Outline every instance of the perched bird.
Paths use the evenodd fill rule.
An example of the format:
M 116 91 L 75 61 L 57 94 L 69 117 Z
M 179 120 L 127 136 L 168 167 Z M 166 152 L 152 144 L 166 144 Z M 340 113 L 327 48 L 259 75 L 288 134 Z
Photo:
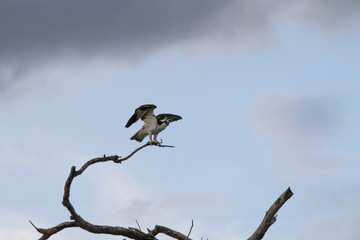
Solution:
M 143 127 L 133 136 L 129 139 L 134 140 L 142 142 L 145 137 L 149 135 L 150 141 L 151 143 L 156 142 L 154 143 L 161 144 L 157 140 L 158 134 L 162 131 L 168 126 L 170 122 L 176 121 L 182 119 L 182 117 L 177 115 L 171 114 L 160 114 L 155 116 L 153 112 L 157 106 L 151 104 L 147 104 L 141 106 L 136 109 L 134 113 L 128 121 L 125 127 L 128 128 L 140 118 L 144 123 Z

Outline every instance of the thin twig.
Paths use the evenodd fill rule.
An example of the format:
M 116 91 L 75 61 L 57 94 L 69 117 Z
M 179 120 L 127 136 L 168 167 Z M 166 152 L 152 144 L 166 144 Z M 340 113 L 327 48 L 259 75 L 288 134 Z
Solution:
M 135 220 L 140 231 L 142 231 L 140 226 L 137 220 Z
M 194 224 L 193 220 L 192 219 L 192 224 L 188 234 L 187 237 L 188 240 L 189 238 L 189 237 L 193 228 Z

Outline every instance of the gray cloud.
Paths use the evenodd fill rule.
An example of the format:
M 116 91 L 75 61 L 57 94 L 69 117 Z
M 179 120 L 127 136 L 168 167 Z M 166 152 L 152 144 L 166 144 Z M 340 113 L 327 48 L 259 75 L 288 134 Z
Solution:
M 0 46 L 1 60 L 27 57 L 31 58 L 44 57 L 49 57 L 60 52 L 67 53 L 77 53 L 86 55 L 101 54 L 140 55 L 145 52 L 186 40 L 192 40 L 198 38 L 214 38 L 219 37 L 223 39 L 234 37 L 247 38 L 260 32 L 265 31 L 271 26 L 271 18 L 276 15 L 285 15 L 296 12 L 308 20 L 308 16 L 314 16 L 314 21 L 323 21 L 331 22 L 331 18 L 338 21 L 353 12 L 357 12 L 360 6 L 359 1 L 330 1 L 323 5 L 321 0 L 309 1 L 292 1 L 292 5 L 283 0 L 263 1 L 230 0 L 220 1 L 213 0 L 177 1 L 156 0 L 152 1 L 124 1 L 110 0 L 102 1 L 86 0 L 71 1 L 67 0 L 51 2 L 42 0 L 29 1 L 15 0 L 17 1 L 5 0 L 0 2 L 0 24 L 1 42 Z
M 273 150 L 277 159 L 287 163 L 292 170 L 290 175 L 295 176 L 297 172 L 300 175 L 321 169 L 326 170 L 335 166 L 336 162 L 334 153 L 335 149 L 331 149 L 331 145 L 341 124 L 341 111 L 340 106 L 334 103 L 330 98 L 322 97 L 294 96 L 280 92 L 276 92 L 271 94 L 263 96 L 257 99 L 251 108 L 248 118 L 249 123 L 254 127 L 254 133 L 257 138 L 271 142 Z M 323 151 L 326 147 L 327 151 Z M 332 153 L 334 156 L 330 157 Z
M 0 48 L 2 59 L 18 57 L 49 57 L 59 51 L 72 52 L 88 55 L 103 53 L 108 54 L 134 54 L 139 55 L 143 52 L 191 37 L 195 37 L 211 30 L 211 26 L 216 16 L 233 1 L 229 0 L 221 2 L 213 0 L 207 1 L 165 1 L 161 0 L 151 1 L 120 1 L 114 0 L 100 1 L 61 1 L 51 2 L 40 0 L 30 2 L 26 1 L 5 1 L 0 2 L 0 26 L 2 38 Z
M 300 97 L 292 96 L 288 94 L 280 92 L 276 92 L 266 96 L 260 97 L 255 103 L 253 107 L 252 117 L 253 123 L 257 125 L 259 131 L 259 135 L 265 136 L 272 135 L 276 135 L 288 138 L 295 137 L 304 141 L 315 138 L 325 138 L 332 134 L 336 125 L 337 121 L 334 111 L 334 107 L 328 99 L 317 97 Z
M 305 21 L 322 29 L 326 30 L 330 30 L 336 27 L 340 26 L 345 22 L 349 23 L 348 20 L 353 21 L 351 22 L 358 25 L 358 20 L 360 8 L 360 2 L 356 0 L 336 1 L 338 0 L 329 0 L 325 2 L 321 0 L 317 0 L 313 1 L 309 0 L 303 1 L 297 1 L 298 6 L 294 9 L 297 15 L 301 21 Z
M 79 58 L 85 61 L 98 57 L 128 59 L 140 58 L 158 49 L 192 38 L 196 38 L 212 30 L 215 17 L 231 4 L 231 0 L 221 2 L 216 0 L 204 1 L 166 1 L 162 0 L 148 1 L 119 1 L 115 0 L 97 1 L 90 0 L 68 1 L 46 1 L 40 0 L 30 1 L 11 1 L 5 0 L 0 2 L 0 94 L 4 95 L 9 89 L 15 87 L 25 80 L 29 69 L 34 69 L 57 63 L 57 59 Z
M 283 16 L 295 16 L 315 22 L 340 24 L 342 20 L 351 16 L 356 16 L 360 6 L 359 1 L 353 0 L 337 1 L 333 0 L 323 4 L 322 0 L 304 1 L 287 1 L 283 0 L 261 1 L 235 0 L 193 0 L 171 1 L 163 0 L 143 1 L 129 0 L 121 1 L 115 0 L 97 1 L 93 0 L 61 1 L 55 1 L 35 0 L 30 2 L 22 0 L 2 0 L 0 4 L 0 85 L 2 89 L 8 88 L 19 76 L 15 74 L 7 75 L 3 72 L 17 72 L 17 68 L 24 69 L 41 66 L 42 61 L 50 62 L 59 57 L 80 57 L 85 60 L 97 57 L 110 57 L 126 59 L 133 58 L 140 58 L 154 51 L 173 45 L 201 41 L 217 42 L 223 45 L 230 41 L 238 43 L 252 44 L 266 40 L 273 32 L 274 19 Z

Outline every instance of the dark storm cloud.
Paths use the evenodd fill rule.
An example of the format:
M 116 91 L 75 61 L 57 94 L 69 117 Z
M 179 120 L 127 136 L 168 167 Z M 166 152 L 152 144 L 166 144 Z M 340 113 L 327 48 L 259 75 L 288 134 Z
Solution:
M 294 1 L 290 2 L 283 0 L 262 1 L 234 0 L 183 0 L 179 1 L 159 0 L 144 1 L 130 0 L 106 0 L 102 1 L 88 0 L 66 0 L 58 1 L 36 0 L 29 1 L 23 0 L 1 0 L 0 5 L 0 32 L 1 36 L 0 47 L 0 60 L 5 61 L 29 58 L 50 57 L 55 54 L 67 52 L 75 54 L 93 55 L 99 54 L 140 55 L 152 50 L 187 40 L 202 38 L 212 38 L 220 36 L 221 39 L 236 37 L 242 39 L 269 29 L 271 16 L 278 15 L 291 14 L 295 11 L 300 16 L 318 21 L 333 19 L 337 21 L 346 15 L 359 10 L 360 2 L 351 0 L 341 1 L 330 0 L 325 2 L 320 0 L 306 1 Z
M 23 0 L 1 0 L 0 5 L 0 94 L 5 92 L 18 82 L 24 80 L 28 69 L 41 68 L 42 64 L 50 64 L 58 58 L 64 57 L 68 58 L 77 57 L 84 59 L 91 59 L 99 56 L 120 58 L 124 59 L 141 57 L 158 49 L 190 39 L 195 39 L 213 32 L 216 20 L 233 2 L 232 0 L 219 1 L 215 0 L 198 1 L 194 0 L 171 1 L 165 0 L 138 1 L 134 0 L 106 0 L 102 1 L 88 0 L 64 0 L 58 1 L 36 0 L 29 1 Z
M 113 57 L 125 59 L 141 57 L 159 49 L 181 43 L 190 44 L 199 40 L 204 40 L 223 43 L 230 40 L 237 43 L 248 44 L 264 39 L 273 32 L 273 18 L 281 16 L 294 16 L 316 22 L 327 22 L 331 25 L 331 18 L 338 24 L 343 18 L 356 15 L 360 8 L 360 1 L 354 0 L 335 1 L 309 0 L 298 1 L 275 0 L 260 0 L 256 1 L 242 0 L 155 0 L 148 1 L 128 0 L 106 0 L 102 1 L 88 0 L 63 0 L 59 1 L 39 0 L 1 0 L 0 5 L 0 88 L 11 85 L 18 76 L 19 71 L 40 66 L 44 61 L 48 62 L 59 57 L 81 57 L 89 59 L 99 56 L 104 57 Z
M 69 51 L 82 54 L 96 54 L 96 52 L 112 52 L 138 54 L 145 51 L 206 33 L 212 31 L 211 26 L 214 22 L 214 18 L 233 1 L 219 1 L 215 0 L 199 1 L 179 1 L 157 0 L 148 1 L 118 0 L 93 1 L 89 0 L 73 0 L 53 1 L 37 0 L 31 1 L 5 0 L 0 2 L 0 20 L 1 42 L 0 47 L 1 59 L 23 57 L 33 57 L 46 55 L 48 56 L 60 51 Z

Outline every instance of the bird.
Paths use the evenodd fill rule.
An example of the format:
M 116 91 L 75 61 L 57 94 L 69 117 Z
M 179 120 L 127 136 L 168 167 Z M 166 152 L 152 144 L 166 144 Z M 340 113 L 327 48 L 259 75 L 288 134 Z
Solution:
M 156 116 L 154 114 L 154 109 L 158 107 L 153 104 L 145 104 L 137 108 L 134 113 L 130 118 L 125 126 L 126 128 L 130 128 L 129 127 L 140 119 L 144 122 L 144 124 L 141 129 L 130 138 L 130 140 L 135 140 L 141 143 L 145 137 L 149 135 L 150 143 L 161 144 L 157 139 L 158 134 L 166 128 L 169 124 L 171 122 L 177 121 L 182 119 L 182 117 L 178 115 L 166 113 L 160 114 Z

